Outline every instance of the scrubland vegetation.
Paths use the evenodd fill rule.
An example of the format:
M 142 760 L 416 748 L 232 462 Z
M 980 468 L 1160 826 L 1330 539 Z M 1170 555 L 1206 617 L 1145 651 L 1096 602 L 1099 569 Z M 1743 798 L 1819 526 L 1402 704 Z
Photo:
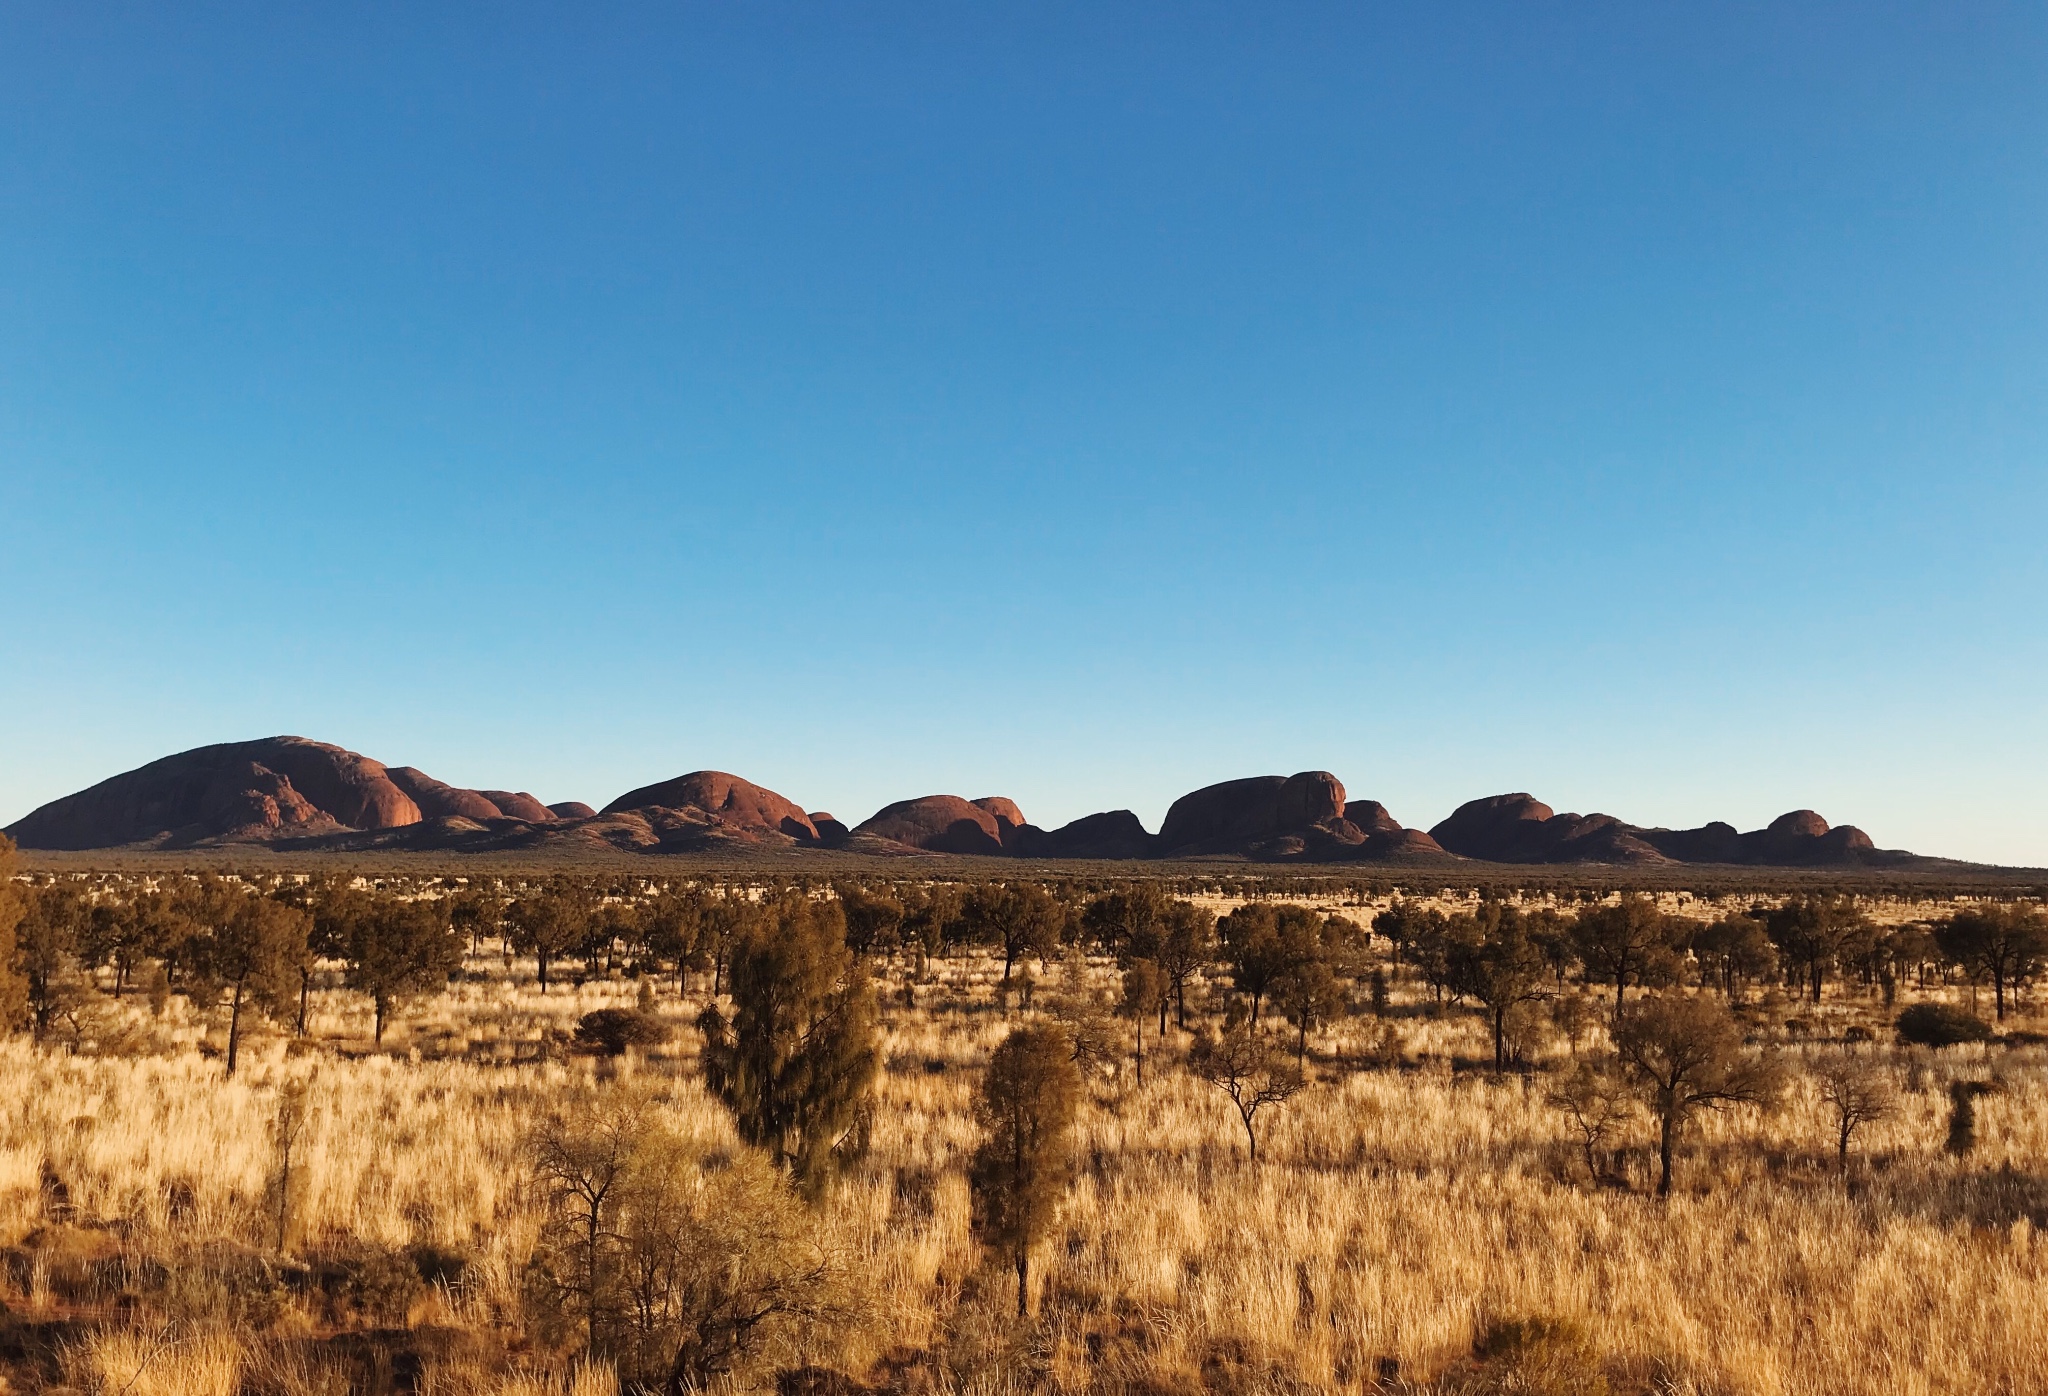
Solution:
M 1250 879 L 949 885 L 907 876 L 813 883 L 688 875 L 534 879 L 218 879 L 167 873 L 16 877 L 0 919 L 0 1007 L 16 1031 L 0 1041 L 0 1354 L 10 1387 L 109 1396 L 338 1396 L 346 1390 L 578 1396 L 709 1387 L 784 1391 L 2028 1392 L 2048 1389 L 2048 1040 L 2034 995 L 2048 940 L 2032 901 L 1448 894 L 1424 887 L 1263 888 Z

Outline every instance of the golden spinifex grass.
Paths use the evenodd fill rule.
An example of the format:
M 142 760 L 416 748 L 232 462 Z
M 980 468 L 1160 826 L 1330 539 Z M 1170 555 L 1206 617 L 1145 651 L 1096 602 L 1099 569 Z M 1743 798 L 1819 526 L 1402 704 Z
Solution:
M 1573 1322 L 1622 1382 L 1674 1391 L 1866 1393 L 2048 1390 L 2048 1243 L 2034 1229 L 2048 1193 L 2034 1178 L 2048 1152 L 2042 1048 L 1860 1049 L 1888 1063 L 1905 1086 L 1898 1111 L 1858 1132 L 1847 1177 L 1835 1171 L 1833 1119 L 1801 1060 L 1846 1048 L 1787 1042 L 1794 1086 L 1779 1109 L 1708 1115 L 1688 1139 L 1677 1194 L 1656 1201 L 1644 1123 L 1622 1140 L 1613 1181 L 1595 1186 L 1545 1094 L 1548 1079 L 1459 1067 L 1491 1057 L 1485 1024 L 1457 1011 L 1433 1018 L 1396 993 L 1400 1067 L 1359 1069 L 1376 1020 L 1357 1018 L 1313 1039 L 1315 1086 L 1272 1114 L 1255 1168 L 1234 1111 L 1219 1093 L 1172 1066 L 1177 1033 L 1141 1090 L 1126 1072 L 1093 1080 L 1076 1135 L 1080 1174 L 1033 1271 L 1035 1320 L 1021 1331 L 1005 1313 L 1015 1302 L 970 1235 L 964 1165 L 975 1141 L 970 1107 L 980 1064 L 1023 1008 L 998 1004 L 987 959 L 949 960 L 909 1009 L 892 979 L 871 1151 L 820 1204 L 819 1225 L 864 1288 L 863 1323 L 803 1336 L 787 1357 L 865 1376 L 894 1368 L 940 1389 L 1369 1386 L 1377 1380 L 1457 1382 L 1477 1334 L 1496 1318 L 1538 1317 Z M 650 1091 L 682 1132 L 730 1143 L 728 1118 L 697 1084 L 687 1020 L 701 1002 L 663 990 L 662 1012 L 682 1029 L 669 1056 L 615 1065 L 531 1057 L 584 1011 L 632 1003 L 635 985 L 611 980 L 542 995 L 487 956 L 477 978 L 415 1008 L 379 1054 L 367 1053 L 368 1011 L 338 993 L 324 994 L 311 1052 L 278 1037 L 255 1043 L 234 1080 L 197 1047 L 208 1025 L 173 1017 L 157 1029 L 157 1056 L 86 1059 L 0 1042 L 0 1243 L 15 1247 L 7 1303 L 29 1317 L 113 1320 L 114 1311 L 62 1282 L 66 1264 L 147 1257 L 172 1268 L 271 1251 L 281 1208 L 293 1256 L 426 1247 L 464 1260 L 460 1281 L 418 1291 L 377 1321 L 519 1334 L 523 1272 L 541 1221 L 521 1142 L 534 1115 L 573 1091 Z M 286 1298 L 266 1310 L 197 1304 L 193 1339 L 158 1354 L 132 1392 L 225 1393 L 263 1333 L 316 1333 L 338 1320 Z M 144 1305 L 136 1326 L 111 1325 L 72 1351 L 67 1380 L 82 1389 L 123 1390 L 165 1316 Z M 1996 1076 L 2001 1089 L 1979 1101 L 1981 1148 L 1963 1160 L 1944 1154 L 1950 1078 Z M 276 1118 L 282 1084 L 310 1081 L 291 1190 L 280 1198 Z M 1878 1005 L 1844 998 L 1821 1010 L 1824 1029 L 1880 1020 Z M 1538 1046 L 1557 1062 L 1570 1052 L 1561 1036 Z

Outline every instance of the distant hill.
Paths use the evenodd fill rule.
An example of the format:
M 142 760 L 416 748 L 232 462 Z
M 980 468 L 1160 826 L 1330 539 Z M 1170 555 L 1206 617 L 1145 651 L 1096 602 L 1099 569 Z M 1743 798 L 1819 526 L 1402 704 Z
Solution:
M 1000 796 L 927 795 L 892 803 L 854 827 L 727 772 L 697 771 L 636 788 L 598 808 L 574 800 L 545 804 L 526 792 L 456 788 L 408 765 L 391 767 L 344 748 L 291 735 L 198 748 L 156 761 L 45 805 L 5 830 L 25 850 L 166 849 L 253 845 L 284 849 L 391 849 L 459 852 L 584 848 L 683 854 L 745 849 L 832 850 L 911 858 L 944 854 L 1020 859 L 1197 859 L 1308 863 L 1702 864 L 1802 868 L 1881 868 L 1936 864 L 1907 852 L 1877 849 L 1865 833 L 1802 809 L 1746 834 L 1722 822 L 1684 831 L 1642 827 L 1605 814 L 1560 814 L 1525 792 L 1468 802 L 1427 832 L 1404 827 L 1378 801 L 1350 799 L 1338 778 L 1326 771 L 1242 778 L 1203 787 L 1175 800 L 1156 835 L 1127 809 L 1090 815 L 1050 831 L 1029 823 L 1016 801 Z

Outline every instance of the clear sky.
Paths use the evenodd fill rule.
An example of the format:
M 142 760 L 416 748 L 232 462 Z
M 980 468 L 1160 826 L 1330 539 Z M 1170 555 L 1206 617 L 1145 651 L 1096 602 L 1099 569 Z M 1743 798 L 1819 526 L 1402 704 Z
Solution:
M 2048 865 L 2048 11 L 2037 5 L 428 5 L 24 3 L 0 11 L 0 819 L 157 756 L 200 744 L 294 731 L 466 784 L 602 803 L 632 786 L 705 766 L 733 771 L 852 821 L 911 794 L 1011 795 L 1041 824 L 1124 805 L 1155 825 L 1175 795 L 1225 777 L 1323 767 L 1425 828 L 1469 797 L 1526 788 L 1557 807 L 1679 827 L 1722 817 L 1749 829 L 1800 805 L 1919 852 Z

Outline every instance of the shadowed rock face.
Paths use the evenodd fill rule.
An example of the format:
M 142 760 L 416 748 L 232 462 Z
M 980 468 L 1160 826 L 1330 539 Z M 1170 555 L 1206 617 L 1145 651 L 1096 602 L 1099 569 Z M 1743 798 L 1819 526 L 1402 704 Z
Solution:
M 1366 800 L 1353 800 L 1346 803 L 1343 813 L 1344 819 L 1367 834 L 1379 833 L 1398 834 L 1404 830 L 1381 802 Z
M 890 804 L 853 830 L 854 835 L 867 835 L 926 851 L 959 854 L 1001 855 L 1004 851 L 1004 824 L 980 802 L 972 802 L 956 796 L 934 795 Z M 1014 803 L 1001 801 L 1014 812 Z
M 1298 834 L 1325 821 L 1343 818 L 1346 803 L 1343 784 L 1328 772 L 1312 771 L 1288 777 L 1264 776 L 1223 782 L 1183 795 L 1169 810 L 1159 835 L 1159 848 L 1165 856 L 1239 851 L 1243 846 L 1287 834 Z
M 845 845 L 851 833 L 847 826 L 828 812 L 822 811 L 812 811 L 808 816 L 822 844 L 827 847 L 837 848 Z
M 23 847 L 34 849 L 87 849 L 153 843 L 180 845 L 223 840 L 245 841 L 322 835 L 346 829 L 392 829 L 420 823 L 423 812 L 377 762 L 336 746 L 288 736 L 199 748 L 156 761 L 39 808 L 6 831 Z
M 1137 859 L 1152 856 L 1157 842 L 1134 813 L 1128 810 L 1117 810 L 1087 816 L 1043 834 L 1038 851 L 1040 856 L 1063 858 Z
M 1010 842 L 1009 835 L 1012 831 L 1027 827 L 1027 822 L 1019 806 L 1012 800 L 1005 797 L 993 796 L 973 800 L 973 804 L 991 815 L 1003 832 L 1006 845 Z
M 1796 811 L 1780 817 L 1766 829 L 1744 834 L 1722 821 L 1687 830 L 1641 828 L 1607 815 L 1560 814 L 1524 792 L 1468 802 L 1430 831 L 1443 848 L 1460 856 L 1508 863 L 1720 863 L 1783 866 L 1851 866 L 1869 862 L 1876 851 L 1868 835 L 1850 826 L 1833 829 L 1813 811 Z
M 528 793 L 495 790 L 477 791 L 499 808 L 506 817 L 533 823 L 552 823 L 557 817 L 553 811 Z
M 598 812 L 586 803 L 573 801 L 553 803 L 547 807 L 558 819 L 566 821 L 583 820 L 594 817 Z
M 480 821 L 505 817 L 502 809 L 484 792 L 456 788 L 439 781 L 412 767 L 387 768 L 387 777 L 413 800 L 426 819 L 457 817 Z
M 779 794 L 724 772 L 700 771 L 631 791 L 610 803 L 599 814 L 604 817 L 626 811 L 657 809 L 702 811 L 726 829 L 741 834 L 777 834 L 806 843 L 818 843 L 818 833 L 803 809 Z

